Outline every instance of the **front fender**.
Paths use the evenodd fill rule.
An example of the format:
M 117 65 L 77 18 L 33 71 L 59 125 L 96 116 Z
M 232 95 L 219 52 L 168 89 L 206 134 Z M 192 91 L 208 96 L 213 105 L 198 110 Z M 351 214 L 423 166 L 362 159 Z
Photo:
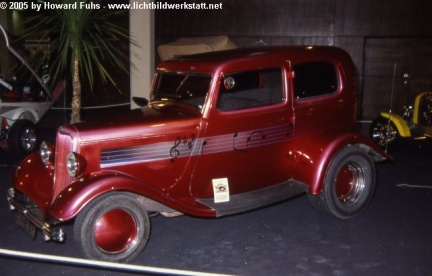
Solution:
M 409 127 L 407 123 L 400 115 L 394 114 L 390 114 L 385 112 L 381 112 L 380 115 L 385 118 L 388 119 L 390 118 L 390 120 L 396 127 L 401 137 L 410 137 L 411 135 L 411 133 Z
M 59 195 L 53 203 L 50 213 L 53 217 L 59 220 L 66 221 L 75 217 L 90 201 L 103 194 L 114 191 L 124 191 L 133 193 L 144 196 L 148 199 L 162 204 L 168 206 L 173 209 L 183 212 L 205 216 L 214 216 L 214 211 L 205 206 L 188 199 L 181 200 L 172 197 L 155 188 L 147 183 L 138 180 L 128 175 L 117 172 L 108 171 L 104 171 L 76 181 L 70 185 L 63 191 Z
M 374 161 L 379 161 L 392 158 L 366 137 L 358 133 L 338 131 L 328 131 L 307 140 L 294 152 L 291 153 L 296 161 L 293 178 L 309 185 L 309 193 L 314 194 L 319 194 L 322 190 L 326 173 L 331 162 L 337 153 L 343 148 L 347 146 L 355 146 L 366 152 Z
M 50 205 L 52 201 L 53 188 L 54 184 L 53 180 L 54 172 L 54 168 L 51 166 L 47 166 L 42 162 L 39 152 L 34 152 L 25 158 L 20 164 L 13 175 L 12 181 L 13 185 L 13 188 L 27 196 L 36 204 L 43 215 L 45 216 L 49 213 Z
M 20 119 L 26 119 L 34 123 L 36 123 L 38 115 L 35 111 L 30 109 L 24 108 L 17 108 L 1 114 L 2 117 L 6 118 L 7 122 L 9 126 L 13 125 L 14 122 Z

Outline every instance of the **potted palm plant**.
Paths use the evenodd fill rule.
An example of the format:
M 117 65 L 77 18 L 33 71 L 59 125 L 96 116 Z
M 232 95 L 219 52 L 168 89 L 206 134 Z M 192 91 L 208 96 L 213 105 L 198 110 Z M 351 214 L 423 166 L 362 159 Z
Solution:
M 108 82 L 117 87 L 111 69 L 115 67 L 115 71 L 129 72 L 130 65 L 128 43 L 119 43 L 130 40 L 128 29 L 116 23 L 121 15 L 127 20 L 127 10 L 116 10 L 104 9 L 104 0 L 80 0 L 76 6 L 76 0 L 50 0 L 50 5 L 63 5 L 77 8 L 63 8 L 42 10 L 29 16 L 26 22 L 26 27 L 22 37 L 25 38 L 50 39 L 52 56 L 51 62 L 51 75 L 55 78 L 67 74 L 72 82 L 72 106 L 71 123 L 79 122 L 81 118 L 80 114 L 81 104 L 82 82 L 86 81 L 92 89 L 96 78 L 100 78 L 104 83 Z

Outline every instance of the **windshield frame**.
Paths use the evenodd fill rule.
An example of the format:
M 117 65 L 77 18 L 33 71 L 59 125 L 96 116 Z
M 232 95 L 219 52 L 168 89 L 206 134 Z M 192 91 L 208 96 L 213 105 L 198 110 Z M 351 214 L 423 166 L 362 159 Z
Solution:
M 177 72 L 163 71 L 155 74 L 151 92 L 150 95 L 150 102 L 174 102 L 191 106 L 202 112 L 209 93 L 211 88 L 212 80 L 212 75 L 208 73 L 184 72 Z M 171 78 L 167 79 L 165 78 L 171 76 Z M 166 87 L 162 87 L 162 85 L 166 85 Z M 168 89 L 165 91 L 160 89 Z M 167 83 L 170 80 L 171 84 Z

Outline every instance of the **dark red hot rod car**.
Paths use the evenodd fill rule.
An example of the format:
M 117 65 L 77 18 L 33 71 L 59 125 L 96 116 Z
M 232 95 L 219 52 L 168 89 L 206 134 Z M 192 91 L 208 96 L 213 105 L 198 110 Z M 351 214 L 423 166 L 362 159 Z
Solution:
M 168 217 L 181 214 L 202 217 L 218 217 L 247 211 L 278 202 L 305 192 L 313 206 L 324 213 L 343 219 L 354 217 L 365 209 L 372 197 L 375 185 L 375 162 L 388 158 L 382 150 L 367 138 L 352 131 L 356 114 L 356 100 L 352 60 L 345 51 L 334 47 L 280 47 L 237 49 L 175 58 L 161 63 L 157 68 L 152 85 L 150 99 L 142 107 L 116 117 L 64 126 L 58 130 L 55 145 L 43 143 L 39 153 L 32 154 L 23 161 L 17 170 L 8 197 L 11 208 L 18 211 L 18 224 L 34 237 L 37 229 L 41 230 L 46 240 L 64 240 L 61 223 L 74 220 L 74 237 L 79 250 L 86 258 L 123 262 L 130 261 L 140 254 L 148 240 L 150 228 L 149 212 L 159 213 Z

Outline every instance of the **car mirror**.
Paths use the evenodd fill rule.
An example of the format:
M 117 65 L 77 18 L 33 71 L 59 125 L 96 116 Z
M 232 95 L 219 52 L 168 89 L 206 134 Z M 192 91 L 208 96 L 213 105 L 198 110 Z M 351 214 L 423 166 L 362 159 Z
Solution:
M 142 97 L 132 97 L 133 102 L 136 104 L 141 107 L 144 106 L 148 105 L 148 100 L 146 98 Z

